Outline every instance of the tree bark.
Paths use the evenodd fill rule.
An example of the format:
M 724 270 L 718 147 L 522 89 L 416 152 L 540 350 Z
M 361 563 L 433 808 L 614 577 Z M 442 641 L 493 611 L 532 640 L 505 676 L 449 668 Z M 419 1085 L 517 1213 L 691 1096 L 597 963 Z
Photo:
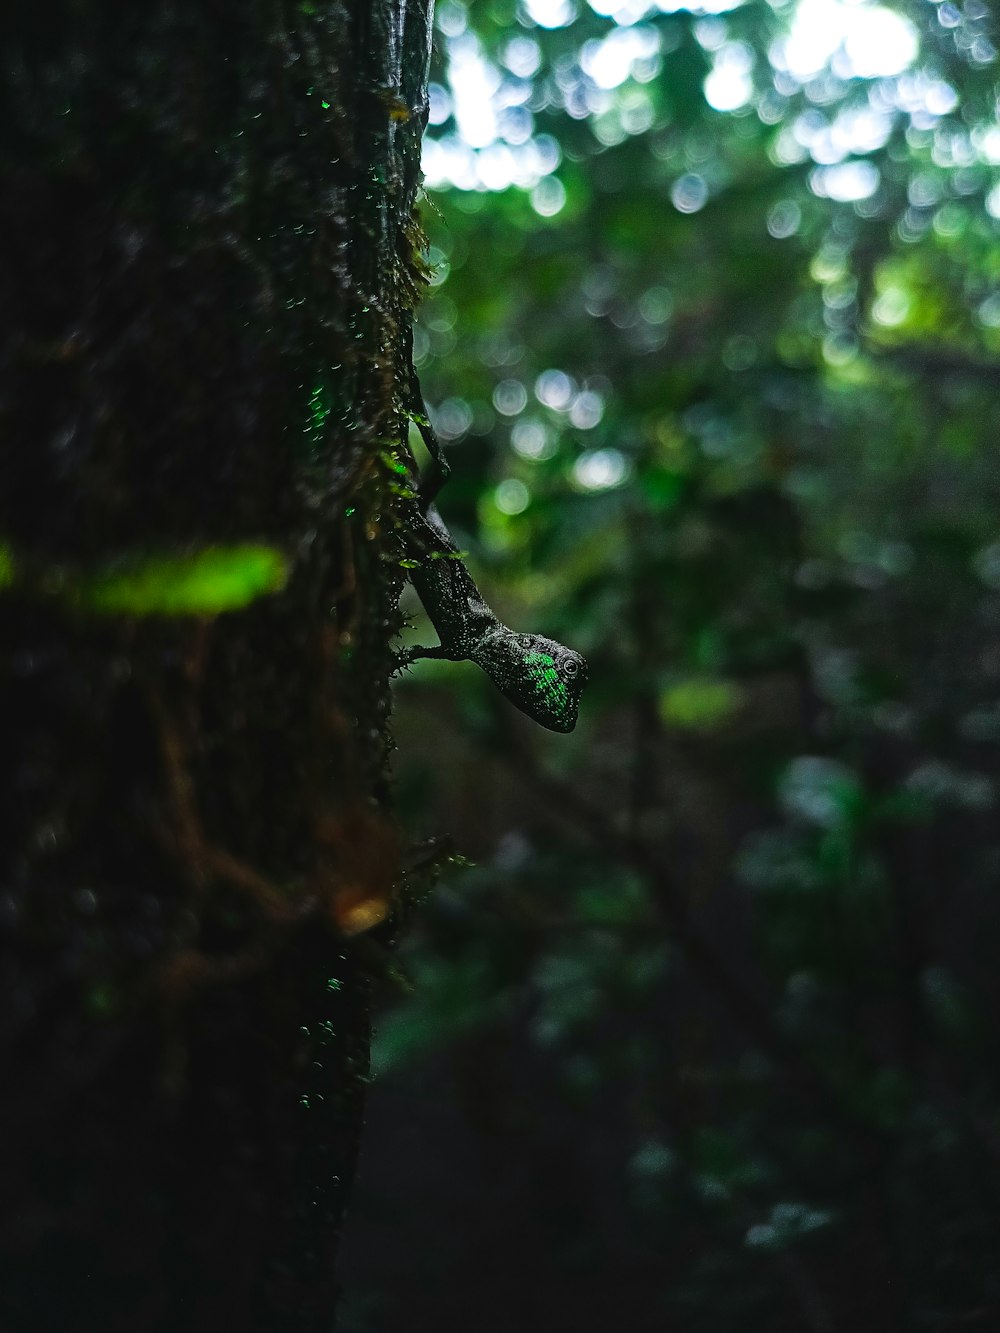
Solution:
M 4 741 L 0 902 L 0 1022 L 4 1083 L 0 1130 L 0 1327 L 5 1333 L 332 1329 L 335 1303 L 334 1253 L 355 1162 L 367 1065 L 368 991 L 355 933 L 387 914 L 400 860 L 384 782 L 391 659 L 400 576 L 392 479 L 410 317 L 423 277 L 414 217 L 429 45 L 427 0 L 164 0 L 160 3 L 15 0 L 0 23 L 4 76 L 0 97 L 0 303 L 0 711 Z

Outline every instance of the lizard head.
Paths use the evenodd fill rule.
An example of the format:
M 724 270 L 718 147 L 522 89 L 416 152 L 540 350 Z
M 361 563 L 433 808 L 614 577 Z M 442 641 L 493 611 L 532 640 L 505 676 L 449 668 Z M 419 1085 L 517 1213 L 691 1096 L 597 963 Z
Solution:
M 476 659 L 504 695 L 525 714 L 546 728 L 563 733 L 572 731 L 576 724 L 580 697 L 587 680 L 587 663 L 580 654 L 544 636 L 529 633 L 521 634 L 503 627 L 502 631 L 492 636 Z

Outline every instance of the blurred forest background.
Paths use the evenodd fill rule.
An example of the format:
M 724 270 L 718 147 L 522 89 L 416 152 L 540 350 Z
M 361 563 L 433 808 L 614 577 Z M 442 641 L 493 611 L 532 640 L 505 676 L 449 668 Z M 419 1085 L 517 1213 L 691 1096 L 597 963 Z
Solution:
M 997 822 L 1000 725 L 1000 141 L 997 27 L 985 3 L 678 0 L 447 0 L 438 7 L 424 209 L 435 273 L 414 342 L 425 394 L 455 469 L 440 506 L 500 618 L 562 639 L 589 657 L 592 678 L 575 734 L 553 738 L 514 712 L 471 664 L 419 662 L 397 685 L 396 783 L 414 837 L 450 832 L 472 866 L 449 872 L 421 910 L 401 956 L 414 990 L 390 997 L 378 1025 L 369 1127 L 345 1263 L 348 1333 L 401 1330 L 851 1333 L 1000 1329 L 1000 829 Z M 434 641 L 413 602 L 413 639 Z

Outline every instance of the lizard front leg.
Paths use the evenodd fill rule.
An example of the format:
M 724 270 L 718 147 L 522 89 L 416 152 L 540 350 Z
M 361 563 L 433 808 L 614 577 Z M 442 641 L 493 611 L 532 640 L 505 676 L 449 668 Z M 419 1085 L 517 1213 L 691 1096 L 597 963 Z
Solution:
M 403 669 L 414 661 L 422 659 L 432 659 L 458 661 L 465 660 L 465 653 L 442 644 L 434 647 L 428 647 L 420 645 L 414 645 L 395 654 L 395 670 Z

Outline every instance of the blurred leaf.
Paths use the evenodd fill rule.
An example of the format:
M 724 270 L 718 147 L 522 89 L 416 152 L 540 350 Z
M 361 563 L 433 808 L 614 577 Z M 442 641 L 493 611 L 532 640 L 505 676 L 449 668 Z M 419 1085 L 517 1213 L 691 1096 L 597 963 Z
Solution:
M 214 615 L 244 607 L 260 597 L 280 591 L 286 582 L 289 568 L 287 558 L 273 547 L 249 545 L 211 548 L 185 555 L 148 557 L 121 563 L 103 573 L 88 576 L 74 593 L 83 606 L 102 613 L 139 616 L 165 616 Z
M 730 681 L 692 678 L 675 684 L 664 690 L 660 697 L 660 714 L 664 721 L 678 728 L 707 731 L 724 725 L 742 706 L 742 694 L 738 687 Z
M 811 1208 L 801 1203 L 784 1202 L 773 1205 L 768 1222 L 750 1225 L 743 1241 L 749 1248 L 782 1249 L 801 1237 L 829 1226 L 833 1219 L 832 1214 L 826 1210 Z

